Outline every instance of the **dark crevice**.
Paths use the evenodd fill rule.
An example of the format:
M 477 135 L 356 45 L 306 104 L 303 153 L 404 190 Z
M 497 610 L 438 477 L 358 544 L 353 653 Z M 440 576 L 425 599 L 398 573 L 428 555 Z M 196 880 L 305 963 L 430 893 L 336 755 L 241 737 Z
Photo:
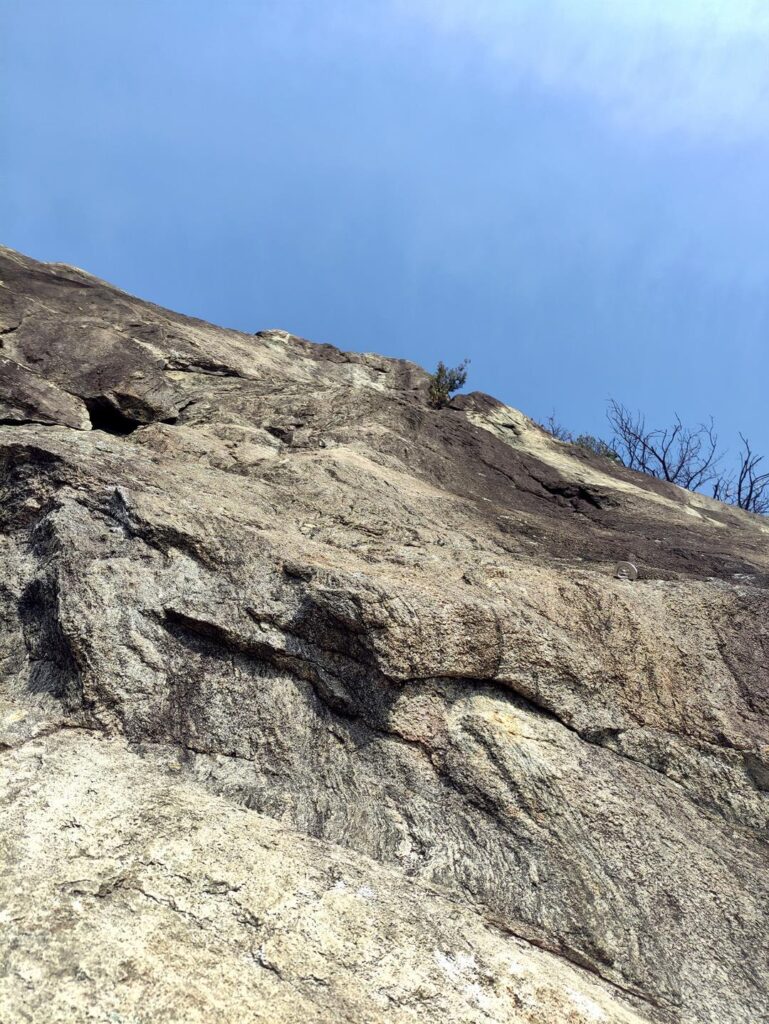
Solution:
M 23 322 L 23 317 L 20 322 L 14 326 L 4 328 L 0 329 L 0 349 L 3 349 L 5 346 L 3 338 L 10 335 L 17 331 L 21 327 Z
M 126 436 L 141 427 L 146 426 L 153 422 L 159 422 L 172 425 L 177 422 L 178 416 L 140 418 L 130 415 L 121 409 L 108 398 L 104 396 L 91 396 L 83 399 L 93 430 L 99 430 L 117 436 Z
M 124 436 L 130 434 L 144 424 L 127 416 L 123 413 L 103 396 L 95 396 L 84 399 L 93 430 L 100 430 L 113 435 Z
M 167 361 L 164 368 L 169 371 L 242 379 L 251 379 L 236 369 L 224 363 L 211 359 L 202 359 L 192 362 L 171 359 Z
M 27 425 L 50 426 L 56 426 L 60 425 L 51 420 L 46 420 L 30 418 L 23 418 L 8 417 L 4 418 L 0 418 L 0 426 L 22 426 Z
M 570 505 L 576 512 L 588 513 L 592 511 L 615 507 L 619 504 L 615 498 L 594 488 L 562 480 L 548 480 L 537 477 L 537 482 L 552 496 L 566 505 Z

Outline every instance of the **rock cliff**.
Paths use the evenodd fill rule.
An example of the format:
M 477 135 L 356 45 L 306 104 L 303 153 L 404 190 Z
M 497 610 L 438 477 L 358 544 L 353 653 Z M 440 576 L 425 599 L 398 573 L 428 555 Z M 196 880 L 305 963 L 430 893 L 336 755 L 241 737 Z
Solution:
M 535 1024 L 742 1024 L 769 1020 L 769 726 L 769 522 L 640 475 L 550 438 L 525 416 L 480 393 L 459 397 L 439 411 L 427 406 L 427 374 L 412 363 L 344 352 L 274 330 L 246 336 L 157 308 L 69 266 L 41 264 L 0 248 L 0 735 L 3 961 L 0 977 L 0 1020 L 35 1022 L 511 1022 Z M 639 565 L 638 581 L 614 578 L 621 558 Z

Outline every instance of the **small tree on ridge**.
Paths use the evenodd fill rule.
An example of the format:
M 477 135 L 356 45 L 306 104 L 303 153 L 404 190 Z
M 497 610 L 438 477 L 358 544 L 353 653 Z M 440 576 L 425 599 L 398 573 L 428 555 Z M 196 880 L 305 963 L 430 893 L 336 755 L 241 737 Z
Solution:
M 446 405 L 453 392 L 457 391 L 465 385 L 467 378 L 467 366 L 470 361 L 466 359 L 454 368 L 447 367 L 443 362 L 439 361 L 435 372 L 431 375 L 428 393 L 429 404 L 434 408 L 440 408 Z

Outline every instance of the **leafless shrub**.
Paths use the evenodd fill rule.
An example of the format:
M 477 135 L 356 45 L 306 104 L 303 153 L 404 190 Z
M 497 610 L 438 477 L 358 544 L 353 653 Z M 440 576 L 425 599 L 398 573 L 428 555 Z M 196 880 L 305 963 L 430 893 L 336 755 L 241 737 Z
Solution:
M 553 411 L 544 422 L 540 424 L 545 431 L 558 440 L 569 443 L 573 442 L 574 438 L 571 432 L 556 420 L 555 414 Z
M 754 453 L 748 439 L 740 433 L 742 445 L 741 461 L 736 473 L 719 475 L 713 484 L 713 496 L 717 499 L 754 513 L 763 514 L 769 513 L 769 472 L 761 473 L 757 471 L 763 457 Z
M 707 423 L 692 427 L 685 426 L 676 414 L 672 425 L 661 429 L 648 429 L 643 414 L 633 413 L 620 403 L 611 399 L 607 415 L 614 432 L 613 447 L 626 467 L 676 484 L 691 490 L 696 490 L 719 477 L 718 469 L 722 456 L 718 449 L 718 439 L 712 419 Z
M 557 421 L 553 412 L 541 426 L 552 436 L 656 478 L 671 482 L 690 490 L 702 490 L 709 484 L 716 499 L 757 514 L 769 515 L 769 472 L 759 472 L 765 458 L 754 452 L 748 439 L 740 433 L 741 445 L 740 461 L 736 471 L 721 469 L 725 453 L 720 451 L 713 420 L 691 427 L 684 425 L 676 414 L 671 425 L 663 428 L 649 429 L 643 414 L 633 413 L 616 400 L 610 400 L 607 414 L 613 433 L 609 442 L 588 434 L 575 435 Z

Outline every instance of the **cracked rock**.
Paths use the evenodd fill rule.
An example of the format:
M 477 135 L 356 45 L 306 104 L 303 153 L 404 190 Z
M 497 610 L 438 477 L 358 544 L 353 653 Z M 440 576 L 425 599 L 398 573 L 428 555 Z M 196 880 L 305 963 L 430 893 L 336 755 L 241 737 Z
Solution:
M 0 248 L 0 324 L 7 326 L 0 361 L 0 743 L 3 947 L 0 1020 L 128 1022 L 520 1022 L 524 1024 L 738 1024 L 764 1020 L 769 999 L 769 783 L 769 528 L 764 520 L 560 444 L 521 414 L 482 394 L 462 396 L 442 411 L 428 407 L 428 375 L 414 364 L 315 345 L 279 330 L 240 335 L 146 304 L 75 268 L 41 264 Z M 630 551 L 640 574 L 631 586 L 613 575 Z

